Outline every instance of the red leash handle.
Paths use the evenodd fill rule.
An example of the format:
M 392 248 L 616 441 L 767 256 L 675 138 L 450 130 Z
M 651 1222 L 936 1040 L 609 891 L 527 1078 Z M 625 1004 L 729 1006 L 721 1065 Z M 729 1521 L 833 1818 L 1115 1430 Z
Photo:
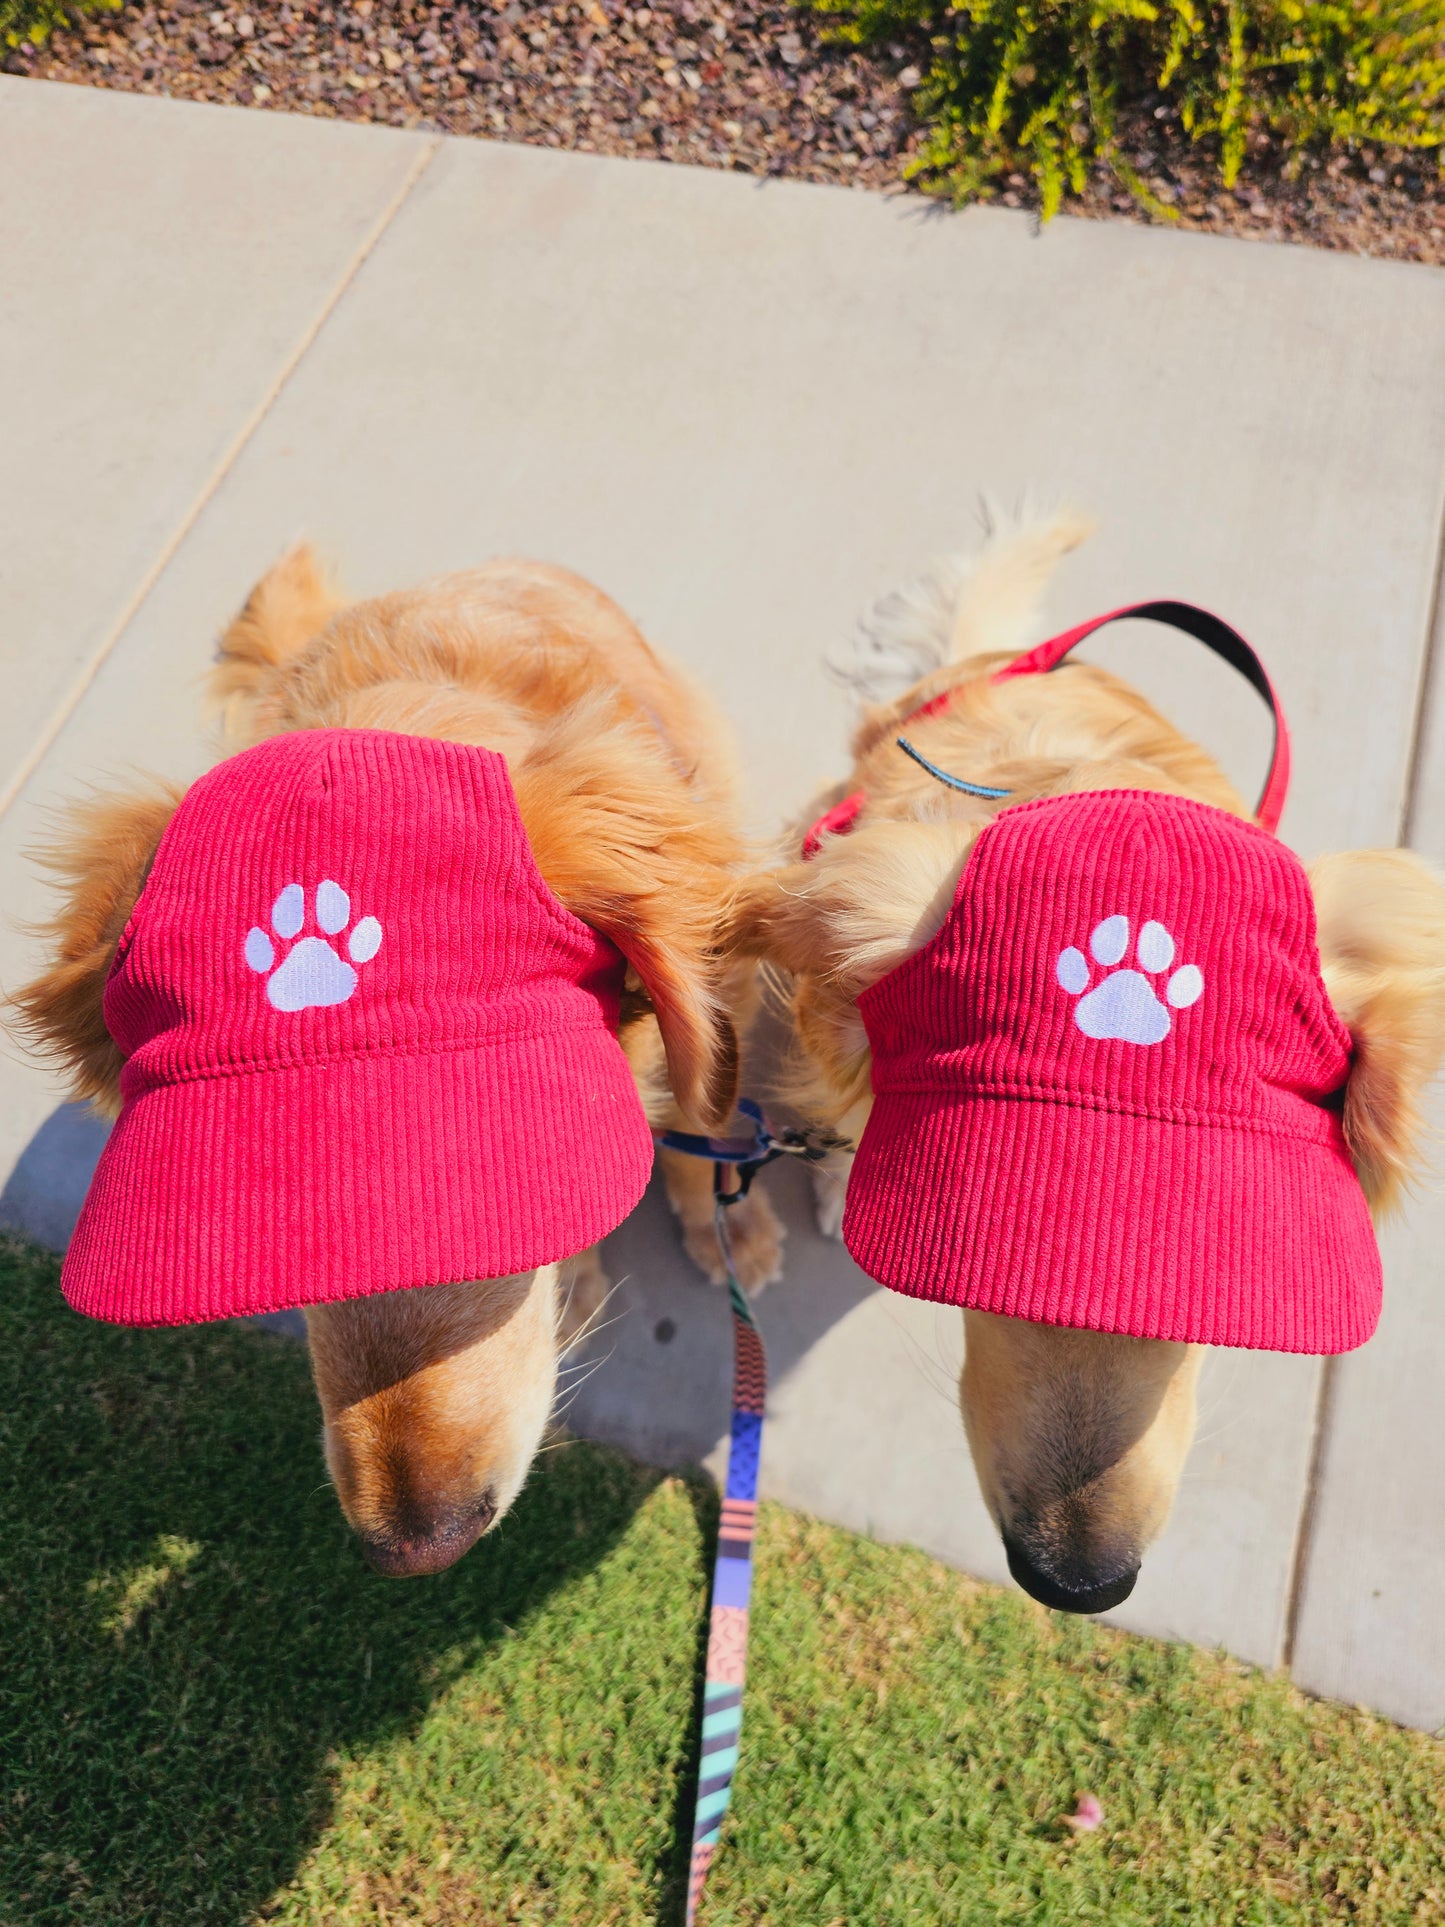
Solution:
M 1242 635 L 1216 615 L 1194 605 L 1172 600 L 1158 600 L 1123 606 L 1047 640 L 995 673 L 993 680 L 999 683 L 1021 675 L 1048 672 L 1058 665 L 1076 645 L 1107 624 L 1125 618 L 1149 619 L 1177 628 L 1202 643 L 1243 676 L 1265 701 L 1274 722 L 1274 741 L 1269 770 L 1255 813 L 1261 828 L 1276 833 L 1287 795 L 1291 766 L 1290 738 L 1282 708 L 1258 654 Z
M 1128 618 L 1154 620 L 1176 628 L 1198 640 L 1238 672 L 1264 700 L 1273 718 L 1274 740 L 1268 773 L 1255 813 L 1258 824 L 1272 835 L 1277 832 L 1287 795 L 1291 770 L 1290 734 L 1279 699 L 1256 651 L 1237 630 L 1210 612 L 1189 603 L 1166 599 L 1138 603 L 1118 608 L 1046 640 L 994 673 L 992 682 L 1052 671 L 1078 644 L 1109 623 Z M 808 861 L 818 853 L 824 835 L 850 832 L 867 801 L 863 792 L 857 790 L 836 803 L 809 828 L 802 846 L 802 858 Z M 940 712 L 952 699 L 956 688 L 947 688 L 901 720 L 900 727 Z

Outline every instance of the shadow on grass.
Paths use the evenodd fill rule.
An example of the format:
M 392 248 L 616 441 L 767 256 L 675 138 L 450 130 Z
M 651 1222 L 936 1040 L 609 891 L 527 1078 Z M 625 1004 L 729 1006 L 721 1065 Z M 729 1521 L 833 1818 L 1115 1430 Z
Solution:
M 582 1445 L 547 1455 L 504 1526 L 446 1575 L 407 1585 L 368 1574 L 323 1478 L 315 1403 L 302 1347 L 254 1330 L 210 1327 L 147 1334 L 89 1325 L 63 1308 L 54 1258 L 0 1237 L 0 1921 L 8 1927 L 242 1926 L 290 1879 L 332 1811 L 334 1755 L 413 1731 L 435 1695 L 571 1577 L 597 1564 L 615 1544 L 661 1476 Z M 687 1852 L 682 1837 L 664 1879 L 662 1919 L 679 1919 Z M 711 1539 L 716 1503 L 699 1491 L 699 1515 Z M 685 1837 L 691 1790 L 678 1808 Z

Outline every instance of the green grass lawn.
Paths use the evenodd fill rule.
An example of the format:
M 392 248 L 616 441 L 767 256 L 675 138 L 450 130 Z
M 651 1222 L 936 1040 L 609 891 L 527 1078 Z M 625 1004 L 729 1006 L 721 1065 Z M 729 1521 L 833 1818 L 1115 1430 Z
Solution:
M 0 1241 L 0 1923 L 12 1927 L 234 1927 L 259 1920 L 336 1927 L 366 1924 L 678 1923 L 713 1500 L 706 1488 L 579 1444 L 548 1453 L 504 1527 L 445 1577 L 399 1584 L 367 1575 L 323 1479 L 313 1398 L 299 1346 L 244 1328 L 132 1334 L 84 1324 L 61 1307 L 53 1259 Z M 1280 1681 L 1227 1661 L 1057 1618 L 925 1560 L 771 1508 L 763 1518 L 743 1765 L 704 1917 L 710 1922 L 816 1927 L 1293 1923 L 1445 1921 L 1445 1745 L 1344 1709 L 1311 1703 Z M 1102 1800 L 1104 1827 L 1076 1840 L 1062 1822 L 1084 1790 Z

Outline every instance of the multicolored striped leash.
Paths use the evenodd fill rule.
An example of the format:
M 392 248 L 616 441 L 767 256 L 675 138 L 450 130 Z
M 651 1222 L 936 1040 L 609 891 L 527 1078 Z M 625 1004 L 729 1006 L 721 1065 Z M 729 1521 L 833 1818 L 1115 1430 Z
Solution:
M 704 1683 L 701 1753 L 695 1803 L 686 1913 L 687 1927 L 692 1927 L 730 1798 L 739 1752 L 749 1627 L 749 1610 L 758 1481 L 766 1395 L 766 1355 L 751 1309 L 737 1279 L 729 1245 L 725 1206 L 744 1194 L 741 1189 L 725 1197 L 719 1190 L 714 1215 L 726 1264 L 735 1351 L 729 1453 L 713 1578 Z
M 717 1847 L 739 1757 L 758 1481 L 766 1396 L 766 1355 L 753 1313 L 737 1277 L 727 1223 L 727 1209 L 745 1197 L 758 1170 L 784 1154 L 818 1161 L 842 1141 L 802 1132 L 772 1133 L 756 1103 L 743 1099 L 737 1109 L 753 1126 L 752 1136 L 734 1139 L 704 1137 L 678 1132 L 657 1134 L 663 1147 L 712 1160 L 714 1167 L 715 1225 L 727 1273 L 734 1344 L 734 1368 L 728 1466 L 714 1567 L 705 1672 L 700 1765 L 695 1801 L 686 1914 L 687 1927 L 694 1927 L 699 1900 Z M 736 1172 L 737 1188 L 727 1191 L 724 1181 L 729 1168 Z

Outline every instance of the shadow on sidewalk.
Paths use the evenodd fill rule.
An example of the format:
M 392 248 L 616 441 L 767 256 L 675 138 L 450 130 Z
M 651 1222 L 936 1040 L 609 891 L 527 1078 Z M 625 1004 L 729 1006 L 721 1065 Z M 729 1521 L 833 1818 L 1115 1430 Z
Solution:
M 67 1246 L 110 1126 L 85 1103 L 71 1102 L 60 1105 L 35 1132 L 0 1190 L 0 1226 L 13 1230 L 55 1251 Z

